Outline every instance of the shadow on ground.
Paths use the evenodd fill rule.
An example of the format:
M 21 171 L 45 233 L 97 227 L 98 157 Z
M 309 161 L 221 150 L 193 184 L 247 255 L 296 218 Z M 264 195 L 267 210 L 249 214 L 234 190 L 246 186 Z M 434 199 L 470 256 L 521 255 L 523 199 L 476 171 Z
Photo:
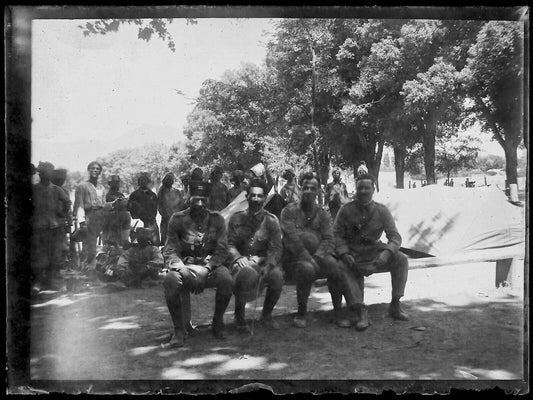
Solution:
M 216 340 L 209 331 L 214 302 L 214 291 L 210 290 L 192 298 L 193 321 L 199 325 L 200 335 L 188 339 L 184 348 L 170 349 L 162 346 L 169 338 L 172 328 L 161 287 L 115 291 L 103 288 L 72 294 L 64 292 L 44 292 L 32 300 L 31 325 L 31 354 L 30 367 L 32 379 L 70 380 L 205 379 L 431 379 L 518 379 L 522 377 L 523 341 L 523 306 L 521 297 L 500 291 L 489 294 L 475 293 L 453 298 L 421 298 L 405 301 L 404 305 L 411 318 L 408 322 L 393 321 L 387 314 L 388 304 L 380 301 L 369 306 L 371 325 L 365 332 L 339 328 L 332 324 L 331 303 L 327 287 L 314 288 L 310 299 L 308 327 L 301 330 L 292 326 L 296 295 L 294 286 L 286 286 L 274 314 L 282 329 L 275 332 L 255 323 L 253 336 L 236 333 L 233 324 L 233 300 L 225 316 L 229 338 L 223 341 Z M 264 295 L 258 301 L 255 316 L 259 317 Z M 254 303 L 248 303 L 247 318 L 251 320 Z M 372 291 L 372 281 L 367 289 Z

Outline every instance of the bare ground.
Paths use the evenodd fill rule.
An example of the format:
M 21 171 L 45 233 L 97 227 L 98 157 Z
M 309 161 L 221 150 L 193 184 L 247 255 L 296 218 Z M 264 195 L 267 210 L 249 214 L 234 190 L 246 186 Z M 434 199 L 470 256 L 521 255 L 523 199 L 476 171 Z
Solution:
M 312 379 L 341 380 L 345 379 L 428 380 L 511 380 L 523 378 L 525 336 L 524 331 L 523 270 L 518 272 L 518 285 L 511 288 L 494 288 L 494 262 L 411 271 L 403 304 L 410 317 L 408 322 L 393 321 L 387 314 L 390 289 L 389 275 L 379 274 L 367 278 L 365 300 L 369 307 L 371 326 L 364 332 L 338 328 L 331 323 L 331 301 L 326 287 L 314 287 L 309 303 L 310 316 L 306 330 L 291 326 L 296 304 L 295 286 L 287 284 L 273 314 L 283 328 L 279 331 L 268 330 L 255 323 L 253 336 L 236 333 L 233 326 L 233 299 L 226 314 L 228 337 L 225 341 L 216 340 L 209 331 L 214 302 L 214 290 L 208 290 L 192 298 L 193 320 L 201 330 L 200 336 L 189 338 L 184 348 L 170 349 L 163 346 L 173 329 L 161 286 L 139 289 L 118 290 L 110 286 L 84 287 L 79 293 L 55 292 L 42 292 L 32 299 L 31 320 L 31 351 L 30 368 L 32 380 L 193 380 L 216 379 L 289 380 Z M 251 320 L 253 303 L 247 304 L 247 318 Z M 260 314 L 263 296 L 259 299 L 256 317 Z

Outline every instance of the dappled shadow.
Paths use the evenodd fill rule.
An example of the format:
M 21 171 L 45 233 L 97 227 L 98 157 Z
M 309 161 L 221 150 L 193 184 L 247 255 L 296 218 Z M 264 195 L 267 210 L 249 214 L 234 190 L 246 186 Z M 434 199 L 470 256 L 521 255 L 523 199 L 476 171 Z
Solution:
M 450 217 L 446 216 L 440 211 L 429 220 L 422 221 L 415 225 L 413 225 L 409 228 L 407 242 L 411 243 L 411 247 L 417 251 L 435 255 L 432 249 L 433 243 L 437 242 L 443 238 L 453 227 L 458 213 Z M 440 223 L 445 219 L 444 226 Z
M 378 301 L 368 305 L 371 326 L 364 332 L 334 326 L 331 300 L 327 287 L 313 288 L 309 300 L 308 327 L 300 330 L 292 325 L 296 303 L 295 287 L 287 285 L 272 315 L 282 328 L 278 331 L 271 330 L 259 323 L 265 293 L 255 302 L 248 303 L 246 309 L 248 324 L 255 317 L 254 336 L 237 332 L 233 320 L 233 300 L 225 315 L 228 338 L 223 341 L 215 339 L 209 330 L 214 308 L 214 290 L 207 290 L 200 295 L 191 297 L 193 322 L 199 325 L 199 334 L 188 338 L 183 348 L 165 347 L 173 330 L 161 287 L 100 295 L 76 296 L 77 301 L 60 307 L 49 305 L 36 309 L 32 321 L 31 375 L 33 379 L 169 379 L 173 380 L 204 379 L 516 379 L 522 376 L 523 309 L 520 297 L 500 291 L 481 295 L 477 293 L 438 299 L 427 298 L 404 301 L 404 309 L 410 316 L 410 322 L 394 321 L 388 314 L 388 302 Z M 380 282 L 367 282 L 376 288 Z

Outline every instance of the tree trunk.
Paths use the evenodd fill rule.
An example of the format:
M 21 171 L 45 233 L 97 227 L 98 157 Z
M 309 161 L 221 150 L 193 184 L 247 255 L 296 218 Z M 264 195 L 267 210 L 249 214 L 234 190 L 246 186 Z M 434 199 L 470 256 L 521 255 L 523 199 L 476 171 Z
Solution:
M 426 125 L 426 129 L 423 135 L 424 161 L 424 166 L 426 178 L 426 184 L 436 184 L 435 175 L 435 152 L 436 130 L 436 120 L 434 123 L 433 121 Z
M 397 145 L 393 146 L 394 154 L 394 163 L 396 179 L 396 188 L 404 189 L 405 160 L 406 156 L 406 149 L 402 146 Z
M 506 164 L 505 168 L 506 170 L 506 175 L 507 187 L 511 184 L 517 184 L 517 149 L 518 145 L 509 140 L 506 140 L 504 148 Z

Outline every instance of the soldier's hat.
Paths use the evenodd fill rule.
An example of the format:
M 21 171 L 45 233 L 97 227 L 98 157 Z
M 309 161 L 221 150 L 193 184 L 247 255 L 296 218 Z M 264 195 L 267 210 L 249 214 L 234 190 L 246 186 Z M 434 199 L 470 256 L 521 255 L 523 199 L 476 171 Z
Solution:
M 205 181 L 195 180 L 191 180 L 189 183 L 189 192 L 191 197 L 208 197 L 209 193 L 209 183 Z
M 234 182 L 242 182 L 244 179 L 244 174 L 242 170 L 234 170 L 232 174 L 232 177 L 231 181 Z

